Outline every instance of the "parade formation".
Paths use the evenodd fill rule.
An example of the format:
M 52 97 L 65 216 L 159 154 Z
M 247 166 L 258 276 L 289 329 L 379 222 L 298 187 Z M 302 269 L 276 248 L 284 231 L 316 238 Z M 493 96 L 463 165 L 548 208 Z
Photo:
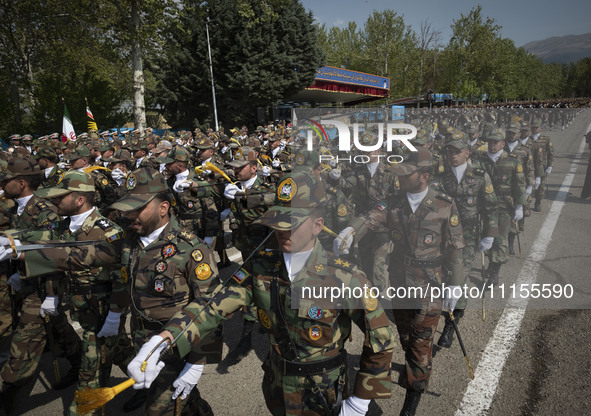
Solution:
M 363 116 L 383 109 L 348 110 L 343 117 L 361 125 L 360 143 L 375 150 L 339 150 L 338 139 L 310 133 L 307 124 L 287 119 L 249 128 L 240 125 L 227 130 L 165 131 L 158 136 L 153 130 L 90 131 L 65 142 L 58 133 L 44 135 L 12 134 L 9 148 L 1 153 L 0 244 L 0 415 L 15 415 L 15 400 L 24 399 L 24 387 L 34 380 L 44 350 L 69 362 L 69 372 L 61 374 L 56 363 L 53 390 L 76 385 L 76 395 L 66 412 L 70 414 L 120 414 L 142 408 L 148 415 L 213 415 L 210 403 L 223 398 L 202 396 L 198 388 L 205 366 L 223 361 L 223 322 L 239 313 L 243 321 L 239 344 L 225 356 L 231 365 L 250 358 L 252 331 L 259 329 L 268 335 L 269 353 L 264 361 L 261 399 L 272 415 L 366 415 L 372 400 L 389 400 L 396 381 L 407 391 L 400 415 L 415 415 L 437 364 L 432 347 L 450 348 L 459 334 L 465 311 L 473 301 L 458 289 L 475 279 L 483 285 L 497 286 L 504 281 L 503 265 L 521 256 L 520 234 L 527 228 L 528 218 L 547 211 L 547 181 L 554 164 L 554 146 L 545 131 L 565 131 L 589 101 L 584 99 L 491 106 L 444 108 L 407 108 L 401 121 L 385 120 L 393 131 L 378 130 L 375 120 Z M 129 375 L 135 392 L 120 410 L 98 397 L 111 387 L 111 371 L 113 364 Z M 361 297 L 306 297 L 309 288 L 365 288 Z M 346 346 L 354 324 L 365 335 L 351 341 L 362 346 L 357 372 L 350 371 Z M 387 134 L 407 134 L 407 127 L 395 128 L 397 122 L 417 128 L 410 147 L 399 141 L 389 152 L 382 140 Z M 439 296 L 397 297 L 373 296 L 402 288 L 425 290 L 440 288 Z M 404 369 L 398 382 L 392 375 L 392 355 L 395 348 L 404 350 Z M 230 261 L 227 251 L 232 247 L 240 252 L 242 260 Z M 477 273 L 472 269 L 475 260 L 484 267 Z M 230 270 L 231 278 L 221 279 L 222 270 Z M 361 154 L 365 163 L 349 163 Z M 340 109 L 332 109 L 330 117 L 336 120 Z

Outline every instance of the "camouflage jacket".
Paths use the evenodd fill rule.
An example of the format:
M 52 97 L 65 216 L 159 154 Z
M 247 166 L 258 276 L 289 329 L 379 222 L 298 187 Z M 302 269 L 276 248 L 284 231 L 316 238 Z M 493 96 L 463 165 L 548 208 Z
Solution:
M 509 153 L 513 154 L 519 158 L 523 167 L 523 171 L 525 178 L 526 186 L 533 186 L 535 181 L 534 168 L 534 161 L 529 147 L 525 146 L 518 142 L 511 152 L 507 143 L 504 150 Z
M 105 214 L 108 206 L 116 202 L 117 196 L 115 191 L 114 184 L 107 175 L 105 170 L 100 166 L 91 166 L 83 170 L 93 177 L 95 186 L 95 197 L 94 204 L 102 214 Z
M 129 297 L 126 285 L 122 278 L 119 270 L 121 241 L 122 232 L 121 228 L 101 215 L 96 207 L 76 232 L 72 233 L 69 228 L 70 221 L 69 217 L 59 222 L 56 228 L 52 230 L 52 240 L 68 241 L 72 242 L 93 240 L 98 242 L 94 245 L 78 246 L 47 248 L 26 252 L 25 261 L 27 277 L 36 276 L 56 271 L 65 271 L 69 277 L 71 289 L 75 291 L 88 289 L 94 286 L 105 285 L 105 291 L 111 293 L 110 303 L 112 308 L 119 310 L 128 306 L 129 302 Z
M 454 200 L 446 194 L 438 192 L 429 186 L 426 195 L 413 214 L 405 193 L 400 192 L 377 204 L 365 221 L 354 221 L 354 227 L 357 232 L 356 237 L 360 239 L 368 231 L 389 231 L 394 246 L 390 259 L 390 280 L 393 285 L 406 286 L 422 286 L 429 284 L 461 285 L 464 281 L 462 250 L 465 245 L 458 211 Z M 431 262 L 423 266 L 424 261 Z
M 482 222 L 483 228 L 481 236 L 498 237 L 498 217 L 497 210 L 498 202 L 490 176 L 484 170 L 468 165 L 459 184 L 455 175 L 451 169 L 445 172 L 436 179 L 443 192 L 454 198 L 459 214 L 461 222 L 463 228 L 478 226 L 479 215 Z
M 325 226 L 329 229 L 337 234 L 349 224 L 352 218 L 353 210 L 343 192 L 339 189 L 329 185 L 325 186 L 326 195 L 328 200 L 324 216 Z M 319 234 L 319 238 L 325 249 L 332 252 L 332 244 L 334 237 L 326 232 Z
M 236 195 L 236 198 L 229 203 L 232 212 L 240 228 L 245 228 L 250 226 L 252 222 L 261 216 L 268 208 L 274 204 L 275 200 L 275 185 L 264 183 L 257 174 L 257 178 L 251 187 L 245 191 L 244 195 Z
M 499 208 L 504 209 L 513 210 L 517 204 L 526 205 L 525 190 L 525 177 L 523 171 L 523 165 L 518 157 L 504 151 L 495 164 L 489 157 L 487 153 L 483 154 L 479 160 L 480 165 L 487 171 L 492 181 L 499 203 Z
M 130 288 L 132 318 L 145 321 L 165 323 L 191 302 L 204 304 L 213 290 L 220 282 L 213 251 L 194 234 L 180 227 L 175 217 L 171 216 L 170 221 L 156 240 L 146 247 L 143 247 L 137 234 L 131 233 L 124 239 L 121 259 L 123 280 L 127 280 Z M 221 357 L 222 339 L 210 336 L 200 348 L 200 355 L 191 357 L 191 362 L 218 362 Z
M 317 240 L 314 249 L 303 268 L 291 283 L 280 251 L 260 250 L 250 263 L 235 273 L 215 297 L 211 305 L 204 309 L 198 304 L 193 303 L 176 315 L 165 327 L 176 337 L 185 327 L 190 326 L 177 340 L 177 347 L 181 356 L 186 355 L 201 338 L 221 321 L 244 305 L 256 304 L 260 323 L 267 330 L 273 353 L 283 357 L 293 356 L 288 346 L 287 333 L 300 360 L 291 358 L 303 362 L 322 360 L 339 355 L 350 334 L 353 321 L 365 333 L 364 346 L 353 394 L 364 399 L 389 397 L 391 388 L 390 364 L 394 343 L 393 335 L 384 311 L 378 304 L 367 301 L 358 309 L 338 309 L 340 299 L 330 305 L 323 305 L 315 300 L 301 298 L 299 308 L 291 306 L 298 299 L 294 294 L 307 287 L 319 286 L 358 287 L 369 284 L 362 272 L 341 259 L 331 259 Z M 290 394 L 311 390 L 311 385 L 305 377 L 283 374 L 283 369 L 269 356 L 264 364 L 266 379 L 270 379 L 272 384 L 282 389 L 288 415 L 301 414 L 302 403 L 295 403 L 293 408 L 287 406 L 291 401 Z M 338 379 L 339 367 L 320 375 L 312 376 L 321 389 L 328 389 Z M 283 308 L 287 328 L 286 332 L 280 323 L 278 308 Z M 271 292 L 273 284 L 277 286 L 279 303 L 272 299 Z
M 530 137 L 527 143 L 529 145 L 534 162 L 535 169 L 534 173 L 536 177 L 541 177 L 545 175 L 545 169 L 550 166 L 553 166 L 554 152 L 553 144 L 548 136 L 541 136 L 535 141 Z
M 65 172 L 65 171 L 61 169 L 57 166 L 54 166 L 47 177 L 46 178 L 44 173 L 43 175 L 43 179 L 41 183 L 40 188 L 46 188 L 56 186 Z
M 10 221 L 9 212 L 15 205 L 14 199 L 7 198 L 4 194 L 0 198 L 0 229 L 5 229 L 10 228 Z

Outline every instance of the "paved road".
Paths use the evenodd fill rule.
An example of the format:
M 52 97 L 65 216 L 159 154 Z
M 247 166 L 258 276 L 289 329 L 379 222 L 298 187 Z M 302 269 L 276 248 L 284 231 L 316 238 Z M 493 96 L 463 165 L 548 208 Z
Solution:
M 420 403 L 418 414 L 464 415 L 578 415 L 588 413 L 591 400 L 588 390 L 591 360 L 587 347 L 590 341 L 591 314 L 588 309 L 591 304 L 591 252 L 588 247 L 591 236 L 591 200 L 579 200 L 589 155 L 589 146 L 581 147 L 583 136 L 591 122 L 591 109 L 582 112 L 567 130 L 544 132 L 552 137 L 556 150 L 555 167 L 550 177 L 548 193 L 552 204 L 544 204 L 542 213 L 532 213 L 522 240 L 522 261 L 517 254 L 501 271 L 501 283 L 505 283 L 507 297 L 510 285 L 516 283 L 517 293 L 521 284 L 571 284 L 574 290 L 570 299 L 536 301 L 529 297 L 526 311 L 507 307 L 507 299 L 502 302 L 487 301 L 486 322 L 482 321 L 481 302 L 475 299 L 460 326 L 471 362 L 476 374 L 475 380 L 471 381 L 458 345 L 455 341 L 451 349 L 441 350 L 435 347 L 434 371 L 429 390 Z M 244 415 L 267 414 L 260 387 L 262 376 L 261 363 L 267 353 L 268 345 L 264 334 L 255 334 L 255 349 L 240 364 L 226 369 L 208 365 L 199 384 L 203 396 L 209 401 L 217 415 Z M 37 381 L 29 390 L 19 394 L 18 414 L 33 415 L 60 414 L 73 395 L 73 388 L 59 393 L 48 389 L 48 379 L 53 380 L 48 355 L 45 355 Z M 404 389 L 395 383 L 392 398 L 371 406 L 371 415 L 394 415 L 399 413 L 404 399 Z M 239 321 L 231 320 L 225 327 L 225 351 L 236 344 L 241 325 Z M 362 334 L 356 330 L 348 347 L 352 367 L 358 364 Z M 106 414 L 121 415 L 120 406 L 132 393 L 127 390 L 109 404 Z M 404 362 L 402 351 L 397 347 L 393 360 L 393 381 L 397 381 Z M 113 372 L 113 384 L 123 381 L 126 376 L 116 368 Z M 474 283 L 478 283 L 478 273 L 473 270 Z M 67 362 L 61 361 L 62 368 L 67 368 Z

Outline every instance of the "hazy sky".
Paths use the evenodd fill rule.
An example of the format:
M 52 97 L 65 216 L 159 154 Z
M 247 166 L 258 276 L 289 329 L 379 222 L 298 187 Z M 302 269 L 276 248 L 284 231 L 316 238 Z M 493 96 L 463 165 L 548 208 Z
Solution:
M 300 0 L 303 5 L 312 12 L 317 21 L 330 27 L 334 26 L 343 27 L 350 21 L 355 21 L 361 28 L 373 10 L 391 9 L 404 16 L 404 20 L 415 32 L 419 31 L 421 21 L 428 19 L 432 24 L 432 28 L 442 32 L 442 43 L 446 45 L 451 34 L 450 24 L 462 14 L 467 15 L 469 11 L 481 3 L 483 18 L 492 17 L 498 25 L 502 26 L 501 35 L 514 41 L 518 47 L 531 41 L 540 40 L 553 36 L 576 35 L 591 32 L 591 0 L 488 0 L 484 1 L 456 0 L 411 0 L 407 1 L 379 0 Z

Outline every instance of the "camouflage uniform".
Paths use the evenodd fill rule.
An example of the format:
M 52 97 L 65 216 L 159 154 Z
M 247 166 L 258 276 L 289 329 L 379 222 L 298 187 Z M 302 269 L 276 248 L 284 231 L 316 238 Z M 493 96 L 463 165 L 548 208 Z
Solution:
M 52 270 L 66 271 L 69 279 L 72 310 L 71 314 L 72 320 L 79 322 L 83 330 L 83 352 L 78 389 L 102 387 L 110 375 L 110 369 L 114 354 L 119 346 L 126 344 L 126 339 L 123 319 L 120 324 L 120 335 L 102 338 L 96 336 L 103 325 L 109 310 L 123 310 L 129 305 L 128 290 L 118 268 L 113 265 L 119 263 L 120 248 L 122 229 L 104 217 L 94 207 L 79 229 L 72 233 L 69 228 L 70 218 L 61 221 L 54 231 L 54 239 L 74 242 L 92 240 L 102 243 L 98 245 L 67 248 L 47 248 L 26 253 L 27 276 L 36 276 Z M 73 191 L 94 192 L 93 179 L 86 173 L 73 171 L 67 173 L 57 187 L 40 190 L 38 193 L 49 198 L 59 197 Z M 69 411 L 72 416 L 76 414 L 76 404 L 72 402 Z M 102 261 L 101 265 L 96 265 L 96 261 Z
M 8 357 L 8 352 L 10 345 L 10 341 L 12 333 L 12 305 L 10 297 L 9 287 L 7 283 L 9 268 L 9 262 L 0 264 L 0 366 Z M 0 230 L 5 230 L 9 228 L 9 217 L 8 213 L 15 204 L 13 200 L 2 195 L 0 198 Z
M 43 172 L 43 180 L 39 188 L 43 188 L 55 186 L 65 172 L 65 171 L 60 168 L 57 165 L 52 168 L 48 174 Z M 41 157 L 50 158 L 56 162 L 59 160 L 56 151 L 49 147 L 41 147 L 33 157 L 37 162 Z
M 508 258 L 508 236 L 514 216 L 517 205 L 525 205 L 526 201 L 525 194 L 525 177 L 523 171 L 523 166 L 519 158 L 504 151 L 495 164 L 485 153 L 479 160 L 480 164 L 488 173 L 492 181 L 498 200 L 498 221 L 499 235 L 495 240 L 489 254 L 490 263 L 489 266 L 489 278 L 493 284 L 498 277 L 498 273 L 501 265 L 507 262 Z M 504 140 L 498 133 L 493 132 L 488 136 L 488 140 Z
M 389 264 L 390 286 L 395 288 L 404 287 L 419 287 L 425 290 L 432 285 L 439 286 L 444 282 L 447 286 L 464 284 L 464 276 L 462 258 L 462 250 L 465 246 L 458 211 L 455 203 L 451 197 L 428 186 L 426 194 L 414 213 L 404 193 L 390 195 L 386 200 L 379 203 L 369 214 L 365 221 L 356 221 L 355 228 L 357 232 L 356 237 L 362 237 L 368 231 L 387 230 L 394 245 Z M 417 407 L 421 394 L 427 389 L 432 369 L 432 346 L 442 308 L 441 298 L 431 300 L 429 296 L 413 298 L 409 296 L 405 299 L 393 299 L 393 314 L 406 359 L 406 370 L 403 376 L 403 382 L 407 390 L 407 400 L 412 397 Z M 404 162 L 394 166 L 392 170 L 399 176 L 409 175 L 419 168 L 431 166 L 432 160 L 429 151 L 421 149 Z
M 144 247 L 136 233 L 130 233 L 124 240 L 121 259 L 122 275 L 129 279 L 131 295 L 131 321 L 132 335 L 136 350 L 154 334 L 160 332 L 168 320 L 190 302 L 204 303 L 211 292 L 220 283 L 212 250 L 191 232 L 180 227 L 175 217 L 171 216 L 169 222 L 155 241 Z M 155 170 L 143 168 L 129 174 L 127 184 L 128 192 L 126 196 L 112 206 L 123 212 L 139 209 L 152 199 L 158 192 L 168 190 L 164 178 Z M 170 361 L 150 389 L 145 409 L 145 414 L 154 415 L 174 415 L 175 402 L 170 399 L 174 391 L 172 384 L 183 368 L 185 361 L 177 358 Z M 193 352 L 186 361 L 195 364 L 217 363 L 221 359 L 222 347 L 222 330 L 221 325 L 201 344 L 199 352 Z M 191 400 L 198 401 L 199 394 L 196 389 L 191 395 Z M 190 406 L 187 401 L 183 406 Z
M 540 135 L 536 140 L 530 135 L 529 145 L 533 159 L 535 170 L 534 175 L 541 178 L 541 182 L 537 190 L 534 190 L 536 212 L 541 210 L 541 202 L 544 198 L 546 192 L 547 182 L 547 176 L 545 172 L 546 169 L 553 166 L 554 152 L 553 144 L 548 136 Z M 539 126 L 539 121 L 532 122 L 532 127 Z
M 264 363 L 263 391 L 268 409 L 274 415 L 322 415 L 343 396 L 347 397 L 347 376 L 345 342 L 350 335 L 353 321 L 365 332 L 364 343 L 360 366 L 352 393 L 362 399 L 389 398 L 391 386 L 390 364 L 394 341 L 385 313 L 378 303 L 367 300 L 358 309 L 342 304 L 343 310 L 329 304 L 325 305 L 296 296 L 304 287 L 321 286 L 334 286 L 361 287 L 368 283 L 361 271 L 342 259 L 330 257 L 316 240 L 311 254 L 300 272 L 291 281 L 280 250 L 259 250 L 250 264 L 244 265 L 214 297 L 213 303 L 205 307 L 194 302 L 170 320 L 165 329 L 177 336 L 186 326 L 190 327 L 177 340 L 177 349 L 181 356 L 187 355 L 211 329 L 227 316 L 243 306 L 253 303 L 258 307 L 259 320 L 270 336 L 271 350 Z M 321 182 L 313 182 L 311 177 L 295 176 L 284 180 L 293 181 L 288 194 L 278 193 L 284 203 L 267 211 L 257 222 L 283 230 L 296 227 L 308 218 L 310 209 L 326 201 Z M 308 205 L 298 204 L 299 209 L 292 209 L 289 204 L 297 200 Z M 314 393 L 314 388 L 319 388 L 319 394 Z M 299 306 L 293 306 L 299 299 Z

